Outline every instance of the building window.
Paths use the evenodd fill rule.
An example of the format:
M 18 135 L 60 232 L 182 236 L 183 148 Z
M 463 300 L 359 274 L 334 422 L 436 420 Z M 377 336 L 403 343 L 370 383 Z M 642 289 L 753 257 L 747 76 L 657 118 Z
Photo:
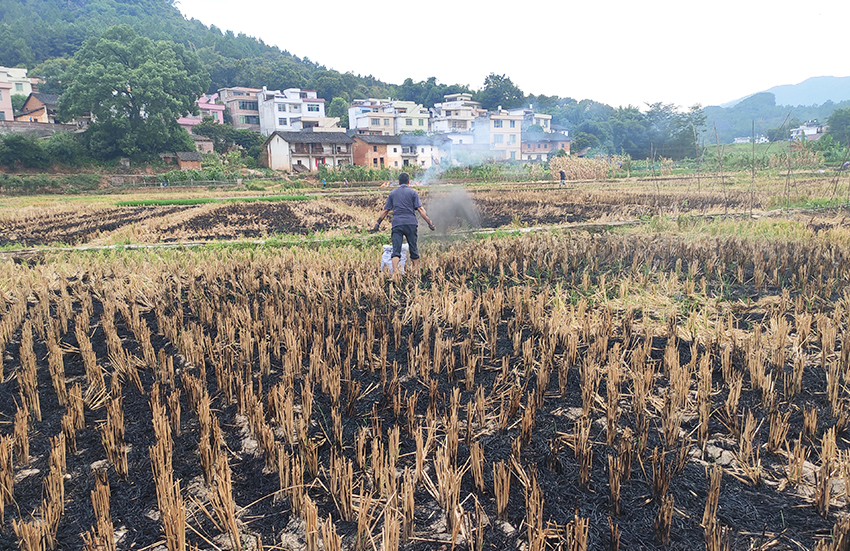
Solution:
M 248 124 L 259 125 L 259 116 L 249 115 L 241 115 L 240 118 L 240 122 L 243 124 Z
M 379 126 L 380 124 L 380 119 L 374 118 L 372 118 L 371 121 L 371 125 L 375 126 Z
M 281 126 L 288 126 L 288 122 L 286 118 L 279 118 L 278 121 L 278 125 Z
M 515 122 L 517 121 L 511 120 L 510 123 L 510 128 L 515 128 Z
M 419 119 L 419 126 L 424 126 L 424 119 Z
M 307 111 L 310 112 L 318 112 L 320 111 L 319 106 L 318 104 L 308 104 L 307 107 Z
M 0 111 L 0 121 L 2 121 L 6 120 L 5 117 L 6 116 L 5 111 Z
M 286 110 L 286 105 L 284 104 L 277 104 L 277 111 L 281 112 L 285 112 Z
M 500 134 L 496 134 L 495 136 L 494 134 L 494 143 L 497 144 L 503 143 L 503 140 L 504 136 Z
M 257 111 L 258 109 L 258 102 L 254 101 L 239 101 L 238 106 L 240 110 L 244 110 Z
M 394 161 L 394 166 L 397 167 L 398 167 L 398 161 Z
M 384 125 L 386 126 L 390 126 L 390 119 L 384 119 Z
M 407 120 L 406 118 L 406 126 L 412 126 L 413 122 L 412 119 L 408 118 Z
M 510 143 L 516 143 L 516 134 L 511 134 L 510 137 Z M 511 122 L 513 122 L 512 120 Z
M 494 128 L 502 128 L 503 126 L 503 121 L 501 120 L 494 120 L 493 123 Z
M 423 147 L 420 152 L 423 154 L 425 153 L 425 149 Z
M 22 92 L 23 90 L 23 84 L 21 83 L 15 83 L 15 90 L 18 92 Z
M 397 149 L 395 146 L 393 149 L 394 154 L 395 153 L 397 153 Z
M 373 152 L 377 152 L 377 146 L 375 145 L 373 145 Z
M 515 160 L 516 156 L 515 155 L 515 151 L 511 151 L 510 154 L 510 158 L 511 160 Z
M 4 100 L 3 99 L 3 93 L 1 89 L 0 91 L 0 101 Z
M 377 167 L 377 159 L 375 158 L 372 159 L 373 163 L 373 167 Z

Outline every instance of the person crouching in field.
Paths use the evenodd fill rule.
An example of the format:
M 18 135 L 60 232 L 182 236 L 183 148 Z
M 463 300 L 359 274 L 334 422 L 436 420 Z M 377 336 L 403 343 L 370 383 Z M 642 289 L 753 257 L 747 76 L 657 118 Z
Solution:
M 409 246 L 409 258 L 414 271 L 418 271 L 419 254 L 417 245 L 418 239 L 418 221 L 416 217 L 416 212 L 420 214 L 431 230 L 435 231 L 435 226 L 428 216 L 417 192 L 409 187 L 410 178 L 407 173 L 402 172 L 399 176 L 399 186 L 389 194 L 384 208 L 380 214 L 372 231 L 377 233 L 381 223 L 390 211 L 393 212 L 391 237 L 392 241 L 392 271 L 394 275 L 399 273 L 399 262 L 403 240 L 406 239 Z

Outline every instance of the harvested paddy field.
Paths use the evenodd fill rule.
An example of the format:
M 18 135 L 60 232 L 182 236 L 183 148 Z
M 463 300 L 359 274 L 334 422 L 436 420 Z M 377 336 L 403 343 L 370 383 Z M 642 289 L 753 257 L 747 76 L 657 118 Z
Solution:
M 386 199 L 389 190 L 320 195 L 300 200 L 275 201 L 250 199 L 180 204 L 172 204 L 166 199 L 159 205 L 118 206 L 104 205 L 85 207 L 63 205 L 25 209 L 0 217 L 0 246 L 19 246 L 140 244 L 249 239 L 262 239 L 282 235 L 302 236 L 319 232 L 336 236 L 361 232 L 371 227 Z M 673 210 L 679 213 L 705 214 L 740 210 L 752 204 L 752 195 L 742 192 L 730 192 L 723 195 L 713 192 L 696 194 L 681 191 L 650 194 L 647 190 L 623 191 L 594 191 L 583 188 L 519 188 L 467 190 L 460 185 L 419 189 L 425 206 L 438 221 L 441 233 L 462 228 L 494 229 L 532 226 L 625 221 Z
M 495 190 L 470 191 L 484 221 L 510 215 L 509 227 L 554 223 L 557 210 L 585 205 L 588 221 L 647 216 L 645 225 L 593 234 L 572 230 L 426 241 L 419 277 L 388 278 L 377 275 L 378 250 L 349 244 L 317 248 L 219 247 L 184 250 L 43 253 L 35 263 L 0 262 L 3 298 L 0 302 L 0 547 L 75 549 L 386 549 L 844 549 L 848 535 L 850 380 L 850 232 L 841 209 L 744 219 L 653 216 L 659 204 L 712 214 L 730 207 L 732 194 L 698 196 L 546 190 L 544 199 L 529 191 L 507 190 L 500 205 Z M 202 205 L 157 215 L 157 239 L 220 238 L 276 227 L 297 228 L 333 216 L 340 232 L 372 222 L 385 195 L 351 194 L 300 203 Z M 753 197 L 740 191 L 738 211 Z

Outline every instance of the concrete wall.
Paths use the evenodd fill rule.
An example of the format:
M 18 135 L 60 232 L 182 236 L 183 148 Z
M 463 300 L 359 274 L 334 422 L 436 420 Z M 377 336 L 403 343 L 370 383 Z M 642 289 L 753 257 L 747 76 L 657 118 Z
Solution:
M 80 129 L 78 126 L 70 124 L 44 123 L 17 121 L 0 121 L 0 134 L 9 134 L 13 133 L 32 134 L 42 137 L 47 137 L 56 133 L 61 132 L 76 131 Z

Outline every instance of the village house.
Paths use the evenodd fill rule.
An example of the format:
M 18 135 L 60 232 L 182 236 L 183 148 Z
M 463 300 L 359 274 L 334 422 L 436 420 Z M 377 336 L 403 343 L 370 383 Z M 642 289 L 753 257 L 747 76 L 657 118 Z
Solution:
M 263 91 L 261 89 L 244 87 L 229 87 L 218 90 L 220 101 L 224 104 L 232 126 L 237 129 L 246 129 L 260 132 L 260 120 L 257 94 Z
M 12 83 L 4 82 L 0 82 L 0 121 L 10 121 L 14 119 L 14 113 L 11 98 L 11 91 L 13 87 Z
M 429 126 L 430 112 L 420 104 L 409 101 L 370 98 L 355 100 L 349 109 L 349 129 L 360 135 L 396 135 L 415 132 L 426 133 L 430 130 Z
M 316 171 L 321 164 L 331 167 L 340 166 L 353 163 L 352 149 L 353 139 L 343 132 L 322 132 L 303 131 L 299 132 L 273 132 L 264 143 L 264 165 L 271 169 L 290 171 Z
M 530 104 L 527 108 L 516 108 L 508 110 L 509 114 L 514 115 L 519 115 L 523 116 L 522 127 L 523 132 L 527 131 L 530 126 L 537 126 L 541 128 L 544 133 L 552 132 L 551 125 L 552 116 L 547 114 L 535 113 L 533 109 L 533 105 Z
M 441 162 L 449 153 L 450 140 L 441 136 L 430 136 L 407 134 L 392 136 L 354 135 L 353 154 L 353 161 L 355 165 L 369 167 L 378 169 L 386 167 L 393 168 L 403 168 L 409 166 L 416 166 L 427 169 Z
M 201 170 L 202 166 L 201 165 L 202 158 L 200 152 L 177 152 L 176 155 L 178 165 L 181 171 L 194 170 Z
M 56 123 L 56 111 L 58 107 L 59 95 L 38 93 L 33 92 L 29 95 L 19 113 L 13 119 L 17 121 L 48 123 Z
M 816 120 L 806 122 L 800 126 L 790 130 L 791 140 L 800 140 L 804 138 L 809 141 L 816 141 L 830 130 L 828 125 L 820 123 Z
M 525 132 L 522 135 L 521 160 L 525 161 L 529 160 L 534 161 L 546 161 L 551 153 L 563 150 L 568 154 L 570 153 L 570 138 L 563 133 Z
M 371 99 L 358 99 L 354 100 L 349 108 L 349 129 L 360 135 L 392 135 L 394 126 L 393 117 L 381 117 L 380 113 L 383 106 L 389 104 L 391 100 L 387 99 Z
M 474 122 L 473 132 L 475 144 L 482 145 L 488 143 L 491 157 L 496 160 L 519 160 L 521 152 L 521 128 L 523 120 L 523 115 L 512 115 L 506 110 L 499 109 L 495 112 L 477 117 Z
M 379 169 L 387 167 L 394 168 L 400 167 L 402 162 L 400 136 L 363 134 L 365 135 L 353 135 L 353 164 L 361 166 Z
M 343 131 L 338 126 L 339 118 L 330 118 L 325 116 L 325 99 L 317 97 L 317 91 L 294 88 L 287 89 L 282 92 L 278 90 L 268 90 L 264 87 L 262 91 L 257 94 L 260 122 L 260 132 L 267 136 L 277 131 L 289 132 L 311 129 L 315 131 Z
M 479 102 L 472 100 L 472 94 L 466 93 L 444 95 L 444 102 L 435 104 L 431 111 L 431 133 L 459 133 L 472 132 L 475 118 L 486 113 Z
M 391 106 L 395 115 L 395 120 L 394 133 L 398 135 L 412 132 L 427 133 L 429 130 L 429 123 L 430 115 L 429 111 L 420 104 L 410 101 L 393 101 Z
M 199 108 L 199 115 L 190 114 L 180 118 L 176 121 L 191 134 L 194 126 L 202 122 L 204 118 L 210 117 L 215 123 L 224 124 L 224 112 L 226 108 L 224 104 L 217 103 L 219 95 L 215 94 L 209 95 L 203 94 L 196 102 Z
M 27 69 L 23 68 L 16 68 L 0 67 L 0 85 L 6 83 L 11 85 L 11 89 L 10 94 L 28 96 L 34 91 L 33 84 L 37 82 L 37 79 L 27 77 Z M 10 118 L 6 120 L 11 120 L 11 116 Z

